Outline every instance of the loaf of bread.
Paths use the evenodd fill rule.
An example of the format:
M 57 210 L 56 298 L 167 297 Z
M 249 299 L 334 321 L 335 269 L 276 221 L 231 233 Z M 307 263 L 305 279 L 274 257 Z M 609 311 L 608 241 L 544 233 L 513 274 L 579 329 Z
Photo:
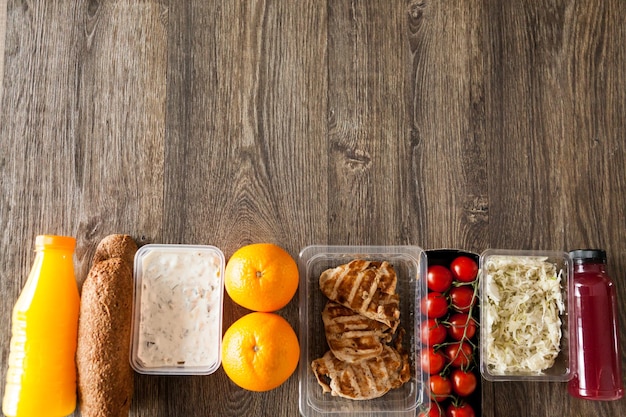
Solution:
M 133 393 L 133 381 L 134 373 L 129 363 L 129 353 L 130 347 L 133 285 L 132 264 L 138 247 L 129 235 L 110 235 L 101 241 L 96 250 L 93 264 L 83 285 L 79 318 L 78 339 L 76 359 L 78 372 L 78 391 L 80 412 L 83 417 L 128 417 Z

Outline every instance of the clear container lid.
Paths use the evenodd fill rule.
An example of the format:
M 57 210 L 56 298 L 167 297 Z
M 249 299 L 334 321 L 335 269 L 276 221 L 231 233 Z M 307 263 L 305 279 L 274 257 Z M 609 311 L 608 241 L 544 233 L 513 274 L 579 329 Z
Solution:
M 224 275 L 225 260 L 222 251 L 213 246 L 193 245 L 169 245 L 149 244 L 140 248 L 135 256 L 134 277 L 133 328 L 130 363 L 138 373 L 164 375 L 204 375 L 212 373 L 219 368 L 221 361 L 221 346 Z
M 483 252 L 480 257 L 480 364 L 481 373 L 487 381 L 546 381 L 564 382 L 569 380 L 573 377 L 574 367 L 574 349 L 575 341 L 572 334 L 571 314 L 573 307 L 571 298 L 573 293 L 572 266 L 571 259 L 567 253 L 557 251 L 510 250 L 490 249 Z M 563 304 L 563 311 L 558 314 L 560 336 L 557 355 L 551 367 L 538 371 L 507 370 L 501 371 L 495 369 L 494 365 L 488 362 L 490 342 L 497 338 L 509 337 L 509 331 L 515 327 L 502 322 L 508 315 L 508 310 L 494 315 L 499 310 L 504 308 L 504 297 L 498 301 L 494 298 L 495 294 L 506 292 L 495 283 L 490 283 L 488 268 L 488 264 L 499 259 L 510 261 L 514 265 L 531 260 L 540 260 L 553 265 L 560 277 L 558 291 Z M 523 293 L 515 299 L 522 300 L 518 311 L 523 311 L 529 317 L 541 312 L 540 306 L 527 301 L 523 301 Z M 513 281 L 520 270 L 511 267 L 506 273 Z M 499 328 L 504 328 L 504 331 L 494 330 L 493 324 L 496 319 L 501 323 Z M 526 346 L 523 341 L 517 341 L 511 340 L 511 344 L 517 347 Z M 544 284 L 537 282 L 537 288 L 544 289 Z M 528 345 L 528 352 L 532 351 L 535 347 Z M 514 291 L 518 286 L 510 286 Z M 545 321 L 541 318 L 539 322 Z
M 422 372 L 419 358 L 421 321 L 420 299 L 426 294 L 426 257 L 423 250 L 415 246 L 309 246 L 302 250 L 299 257 L 300 287 L 300 334 L 301 352 L 299 374 L 299 405 L 301 414 L 306 417 L 337 416 L 345 416 L 356 417 L 365 416 L 414 417 L 418 407 L 429 405 L 429 399 L 424 390 L 428 376 Z M 409 355 L 411 374 L 410 380 L 400 387 L 391 390 L 381 397 L 368 400 L 355 400 L 324 393 L 314 374 L 311 365 L 312 361 L 321 358 L 329 349 L 325 335 L 325 330 L 321 314 L 328 299 L 320 290 L 319 282 L 320 274 L 327 269 L 346 264 L 355 259 L 375 261 L 388 261 L 394 268 L 397 275 L 397 292 L 400 297 L 400 326 L 407 331 L 402 341 Z

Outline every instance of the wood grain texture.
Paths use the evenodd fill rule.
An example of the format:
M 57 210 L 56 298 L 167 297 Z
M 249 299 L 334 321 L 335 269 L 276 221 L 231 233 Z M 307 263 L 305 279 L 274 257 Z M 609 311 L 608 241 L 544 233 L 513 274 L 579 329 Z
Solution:
M 31 268 L 34 236 L 43 232 L 75 235 L 78 239 L 76 269 L 79 283 L 85 278 L 98 240 L 110 233 L 130 233 L 138 242 L 214 244 L 228 257 L 243 244 L 265 241 L 280 244 L 294 256 L 309 244 L 415 244 L 427 249 L 449 247 L 481 252 L 484 248 L 557 249 L 597 246 L 606 248 L 621 300 L 626 300 L 626 286 L 620 284 L 626 273 L 626 147 L 624 143 L 626 100 L 626 11 L 620 0 L 521 2 L 442 2 L 427 0 L 232 1 L 114 0 L 0 1 L 0 100 L 0 249 L 0 379 L 5 380 L 11 309 Z M 131 416 L 298 416 L 298 376 L 269 393 L 251 393 L 235 387 L 221 369 L 207 377 L 160 377 L 136 375 Z M 567 395 L 564 384 L 483 383 L 483 417 L 626 415 L 626 400 L 604 403 L 574 400 Z M 225 297 L 224 328 L 247 312 Z M 298 330 L 298 298 L 279 312 Z M 626 308 L 620 310 L 621 338 L 626 341 Z
M 486 140 L 483 129 L 485 117 L 482 42 L 482 9 L 479 5 L 445 5 L 439 2 L 409 1 L 407 10 L 410 46 L 412 53 L 411 82 L 411 112 L 412 176 L 415 182 L 415 213 L 421 222 L 419 244 L 428 248 L 460 248 L 479 252 L 488 245 L 488 225 L 491 208 L 488 196 Z
M 44 232 L 77 235 L 78 276 L 84 278 L 97 241 L 114 230 L 130 233 L 140 239 L 147 232 L 159 234 L 162 202 L 162 172 L 165 90 L 165 32 L 160 17 L 160 6 L 146 4 L 139 6 L 120 3 L 75 4 L 70 2 L 19 3 L 9 4 L 6 52 L 7 64 L 2 107 L 12 112 L 4 112 L 0 129 L 7 201 L 1 217 L 4 227 L 18 235 L 5 234 L 6 243 L 18 241 L 20 247 L 30 250 L 35 234 Z
M 2 93 L 3 78 L 4 74 L 4 52 L 3 54 L 5 43 L 6 31 L 7 9 L 7 0 L 0 0 L 0 53 L 0 71 L 0 97 Z
M 611 247 L 623 244 L 624 185 L 623 116 L 617 114 L 625 102 L 625 61 L 621 45 L 626 34 L 623 27 L 624 13 L 617 2 L 555 2 L 540 5 L 489 2 L 484 14 L 489 22 L 485 52 L 486 71 L 485 90 L 487 153 L 490 210 L 489 225 L 490 247 L 529 249 L 550 248 L 563 250 L 593 246 L 605 247 L 609 252 L 609 266 L 618 282 L 625 272 L 623 256 Z M 486 384 L 484 400 L 484 415 L 565 415 L 578 416 L 619 415 L 624 411 L 625 400 L 607 403 L 576 400 L 568 396 L 563 384 L 508 384 Z M 624 309 L 620 313 L 620 322 L 624 320 Z M 619 298 L 626 296 L 622 287 Z
M 405 157 L 410 151 L 406 126 L 407 106 L 403 99 L 407 84 L 405 69 L 409 59 L 404 32 L 406 13 L 402 4 L 384 1 L 331 1 L 328 10 L 328 124 L 329 192 L 328 223 L 330 228 L 328 241 L 333 244 L 406 244 L 416 237 L 409 220 L 413 217 L 410 205 L 409 180 L 410 160 Z
M 326 72 L 324 68 L 326 57 L 326 8 L 321 2 L 240 2 L 224 1 L 220 2 L 171 2 L 169 10 L 169 41 L 167 131 L 165 153 L 165 215 L 163 221 L 165 241 L 176 243 L 204 243 L 218 245 L 228 257 L 239 247 L 252 242 L 271 242 L 281 245 L 295 258 L 303 245 L 327 240 L 325 222 L 315 216 L 326 213 L 327 197 L 325 177 L 318 174 L 326 170 Z M 264 416 L 277 406 L 286 415 L 297 415 L 297 377 L 292 377 L 278 389 L 269 393 L 249 395 L 237 388 L 220 368 L 214 375 L 184 385 L 189 397 L 186 410 L 180 410 L 178 400 L 150 415 L 233 415 Z M 224 310 L 224 329 L 248 311 L 227 300 Z M 297 331 L 297 304 L 293 302 L 280 312 Z M 154 378 L 139 378 L 139 396 L 154 383 Z M 204 402 L 197 403 L 193 398 L 201 398 L 211 392 Z
M 78 248 L 92 248 L 94 243 L 113 231 L 130 234 L 141 244 L 161 237 L 163 210 L 163 188 L 166 88 L 165 82 L 167 52 L 166 11 L 163 4 L 156 2 L 92 2 L 84 6 L 80 19 L 80 56 L 75 63 L 76 73 L 75 97 L 78 108 L 76 133 L 80 138 L 75 148 L 75 176 L 82 206 L 78 218 Z M 83 253 L 79 249 L 76 253 L 81 260 Z

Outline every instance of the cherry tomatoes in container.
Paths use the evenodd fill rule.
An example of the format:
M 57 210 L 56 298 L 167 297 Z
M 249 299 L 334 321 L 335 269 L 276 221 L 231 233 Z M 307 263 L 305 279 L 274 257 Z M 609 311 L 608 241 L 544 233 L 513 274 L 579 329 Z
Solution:
M 426 312 L 427 318 L 440 318 L 444 316 L 448 313 L 448 302 L 444 294 L 437 292 L 429 292 L 427 296 L 422 299 L 422 312 Z
M 453 280 L 452 272 L 447 268 L 441 265 L 433 265 L 428 267 L 427 274 L 427 285 L 429 290 L 442 293 L 446 291 L 450 288 Z
M 422 321 L 421 327 L 421 342 L 427 346 L 431 346 L 443 343 L 445 341 L 447 334 L 447 328 L 441 325 L 434 319 L 430 318 Z
M 443 415 L 439 405 L 435 403 L 436 404 L 432 404 L 430 408 L 421 412 L 418 415 L 418 417 L 442 417 Z
M 471 339 L 476 333 L 477 326 L 475 320 L 466 313 L 456 313 L 451 315 L 449 319 L 447 320 L 448 328 L 447 327 L 448 334 L 452 339 L 456 341 L 460 341 L 466 339 Z
M 449 379 L 440 375 L 431 375 L 429 380 L 430 394 L 431 398 L 438 402 L 446 400 L 450 396 L 452 392 L 452 385 Z
M 475 294 L 475 290 L 473 286 L 469 285 L 463 285 L 461 286 L 455 286 L 450 289 L 449 294 L 450 302 L 450 306 L 455 310 L 459 312 L 468 313 L 475 303 L 477 298 Z
M 455 279 L 461 282 L 471 282 L 475 280 L 477 276 L 478 272 L 478 265 L 476 261 L 471 258 L 467 256 L 457 256 L 451 263 L 450 268 Z
M 449 405 L 446 411 L 446 417 L 475 417 L 475 413 L 473 407 L 465 402 L 461 404 L 455 404 L 453 403 Z
M 477 379 L 476 374 L 472 371 L 465 371 L 460 369 L 456 369 L 452 371 L 450 378 L 452 385 L 452 390 L 457 394 L 464 397 L 468 396 L 474 392 L 476 388 L 477 384 Z
M 474 351 L 473 347 L 467 342 L 464 341 L 452 343 L 446 346 L 444 351 L 450 363 L 453 367 L 466 369 L 468 367 L 472 364 Z
M 429 346 L 422 342 L 421 362 L 424 373 L 430 373 L 429 384 L 425 387 L 431 392 L 430 396 L 439 402 L 431 402 L 431 409 L 424 412 L 422 417 L 426 417 L 432 412 L 434 416 L 459 417 L 475 417 L 474 409 L 480 416 L 481 410 L 481 382 L 478 371 L 479 337 L 477 329 L 479 321 L 479 299 L 477 295 L 478 281 L 478 267 L 479 255 L 469 252 L 451 249 L 426 251 L 429 271 L 440 272 L 442 276 L 431 274 L 428 294 L 422 294 L 423 315 L 428 314 L 427 307 L 438 316 L 434 322 L 447 330 L 443 342 L 440 333 L 436 335 L 437 344 Z M 453 281 L 448 288 L 444 290 L 446 268 L 452 275 Z M 442 397 L 441 392 L 445 392 L 446 385 L 439 378 L 450 381 L 451 393 Z M 438 327 L 428 326 L 426 334 L 441 331 Z M 446 298 L 447 310 L 443 313 L 441 298 Z M 439 354 L 445 357 L 443 368 L 439 369 L 441 358 L 433 354 Z M 442 391 L 432 392 L 433 387 Z M 432 382 L 437 386 L 431 387 Z
M 421 350 L 420 355 L 420 359 L 422 370 L 430 374 L 437 374 L 442 371 L 444 367 L 446 362 L 446 358 L 441 352 L 437 351 L 432 347 L 428 347 Z

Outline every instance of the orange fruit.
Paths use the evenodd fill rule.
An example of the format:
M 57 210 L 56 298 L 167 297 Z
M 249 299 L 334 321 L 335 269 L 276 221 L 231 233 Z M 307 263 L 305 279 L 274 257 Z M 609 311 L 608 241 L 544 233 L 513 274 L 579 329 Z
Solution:
M 222 345 L 222 366 L 227 375 L 234 383 L 243 388 L 252 391 L 266 391 L 276 388 L 287 380 L 297 368 L 300 351 L 298 339 L 293 329 L 285 319 L 275 313 L 257 312 L 252 312 L 240 318 L 229 327 L 224 335 Z
M 258 243 L 241 247 L 231 256 L 225 269 L 224 284 L 227 292 L 234 302 L 250 310 L 265 312 L 276 311 L 287 305 L 294 295 L 298 286 L 298 269 L 295 261 L 285 250 L 275 244 L 263 243 Z

